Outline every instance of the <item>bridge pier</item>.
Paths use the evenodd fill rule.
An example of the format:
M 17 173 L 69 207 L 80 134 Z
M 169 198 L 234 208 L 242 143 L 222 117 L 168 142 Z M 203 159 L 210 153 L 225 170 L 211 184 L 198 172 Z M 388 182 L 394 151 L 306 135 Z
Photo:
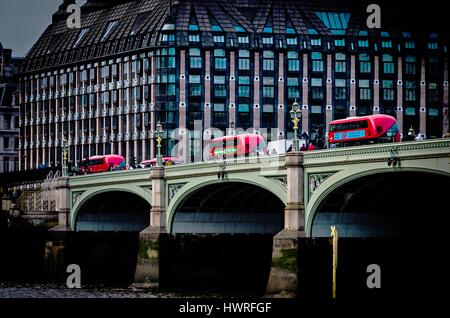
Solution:
M 69 177 L 61 177 L 56 184 L 55 191 L 53 194 L 56 201 L 56 210 L 58 214 L 58 224 L 49 230 L 48 237 L 46 241 L 44 260 L 44 275 L 50 279 L 63 280 L 66 274 L 67 261 L 66 256 L 66 247 L 72 231 L 69 225 L 70 203 L 70 196 Z
M 152 167 L 150 177 L 152 181 L 152 207 L 150 213 L 150 226 L 144 230 L 140 232 L 139 241 L 139 249 L 137 265 L 135 273 L 134 284 L 140 286 L 147 288 L 158 288 L 160 279 L 160 242 L 162 237 L 167 234 L 166 227 L 166 213 L 164 167 Z
M 304 237 L 305 219 L 304 196 L 303 189 L 304 181 L 303 158 L 303 153 L 299 152 L 286 153 L 287 183 L 287 204 L 285 210 L 285 228 L 273 238 L 272 263 L 266 294 L 271 295 L 283 293 L 294 296 L 298 294 L 298 268 L 299 238 Z

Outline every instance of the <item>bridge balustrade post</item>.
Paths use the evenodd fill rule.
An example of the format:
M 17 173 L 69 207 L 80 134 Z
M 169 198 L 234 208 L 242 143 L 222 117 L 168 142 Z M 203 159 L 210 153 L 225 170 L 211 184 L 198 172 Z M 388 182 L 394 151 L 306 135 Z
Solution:
M 287 182 L 287 204 L 285 210 L 285 228 L 273 238 L 272 262 L 271 271 L 267 288 L 266 294 L 271 295 L 282 293 L 287 293 L 295 296 L 298 292 L 298 268 L 299 238 L 305 237 L 304 230 L 305 221 L 304 204 L 304 181 L 303 154 L 300 152 L 291 152 L 286 154 Z
M 165 191 L 166 183 L 164 175 L 164 167 L 152 167 L 150 177 L 152 181 L 152 207 L 149 214 L 150 220 L 150 226 L 141 232 L 139 238 L 139 250 L 137 266 L 136 268 L 134 282 L 135 285 L 147 288 L 158 288 L 160 276 L 160 245 L 161 239 L 166 233 L 166 208 Z

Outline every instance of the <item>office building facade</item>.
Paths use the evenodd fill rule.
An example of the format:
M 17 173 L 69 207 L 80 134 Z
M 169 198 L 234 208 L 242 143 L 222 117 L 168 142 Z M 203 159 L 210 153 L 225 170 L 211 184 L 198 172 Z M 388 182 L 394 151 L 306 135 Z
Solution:
M 75 163 L 88 156 L 114 153 L 123 155 L 128 162 L 153 158 L 156 152 L 155 131 L 157 121 L 161 122 L 164 130 L 163 153 L 167 155 L 178 141 L 167 138 L 177 129 L 192 131 L 199 121 L 203 130 L 198 137 L 205 143 L 215 134 L 213 128 L 222 130 L 237 127 L 247 130 L 272 132 L 269 138 L 292 138 L 292 124 L 288 115 L 295 100 L 301 105 L 301 130 L 310 134 L 313 140 L 316 133 L 326 136 L 328 124 L 334 119 L 379 113 L 389 114 L 396 117 L 404 135 L 410 127 L 430 138 L 441 137 L 448 129 L 448 31 L 438 25 L 417 25 L 414 19 L 425 14 L 421 8 L 405 8 L 405 14 L 388 2 L 382 11 L 381 29 L 367 27 L 367 3 L 359 1 L 298 1 L 264 0 L 198 1 L 143 0 L 139 1 L 88 1 L 81 9 L 81 29 L 68 29 L 66 7 L 75 1 L 64 1 L 53 17 L 53 21 L 26 57 L 20 83 L 21 100 L 20 139 L 21 170 L 35 169 L 42 163 L 50 166 L 60 164 L 63 140 L 67 140 L 70 160 Z M 184 152 L 184 161 L 193 153 Z

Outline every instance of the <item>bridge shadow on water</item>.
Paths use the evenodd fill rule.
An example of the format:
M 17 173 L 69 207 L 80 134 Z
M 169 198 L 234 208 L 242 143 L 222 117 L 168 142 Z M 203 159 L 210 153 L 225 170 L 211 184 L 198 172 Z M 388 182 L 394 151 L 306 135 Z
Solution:
M 270 272 L 272 253 L 272 235 L 259 235 L 255 234 L 249 235 L 231 234 L 210 235 L 176 234 L 178 235 L 165 235 L 161 242 L 161 288 L 168 290 L 181 290 L 224 293 L 231 295 L 262 296 L 265 292 Z
M 67 243 L 67 253 L 66 258 L 68 264 L 78 264 L 82 270 L 83 280 L 83 284 L 96 285 L 100 285 L 116 287 L 127 287 L 133 282 L 137 259 L 139 243 L 139 232 L 76 232 Z

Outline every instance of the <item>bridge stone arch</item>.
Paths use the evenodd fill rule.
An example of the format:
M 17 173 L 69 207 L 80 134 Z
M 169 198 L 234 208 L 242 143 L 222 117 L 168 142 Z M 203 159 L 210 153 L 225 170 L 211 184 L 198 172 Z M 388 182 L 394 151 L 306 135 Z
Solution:
M 430 164 L 429 160 L 421 161 L 412 161 L 408 164 L 404 161 L 403 166 L 396 168 L 388 167 L 386 163 L 382 162 L 371 166 L 369 169 L 366 165 L 358 164 L 336 172 L 330 172 L 326 178 L 315 190 L 311 195 L 307 195 L 307 203 L 305 209 L 305 231 L 307 236 L 312 236 L 313 222 L 318 209 L 323 201 L 327 199 L 327 197 L 340 187 L 350 183 L 361 178 L 372 175 L 393 174 L 403 172 L 416 173 L 420 173 L 448 177 L 450 178 L 450 170 L 443 165 L 448 165 L 448 159 L 446 160 L 442 160 L 437 165 Z M 306 185 L 305 189 L 310 189 L 309 178 L 307 177 L 305 181 Z M 310 173 L 305 176 L 311 175 Z
M 230 183 L 240 183 L 252 185 L 267 191 L 271 193 L 279 199 L 285 206 L 287 201 L 287 189 L 279 182 L 275 181 L 272 179 L 256 175 L 242 175 L 234 174 L 229 176 L 226 180 L 219 180 L 216 175 L 199 178 L 187 183 L 183 184 L 172 198 L 170 198 L 170 191 L 168 191 L 169 195 L 168 207 L 166 212 L 167 218 L 167 230 L 171 233 L 175 213 L 177 209 L 184 201 L 184 200 L 197 191 L 206 187 L 216 185 Z M 168 184 L 168 188 L 170 189 L 171 184 Z
M 77 217 L 80 211 L 85 204 L 96 197 L 96 196 L 110 192 L 119 192 L 132 194 L 144 200 L 151 206 L 152 202 L 152 196 L 150 188 L 148 190 L 136 185 L 127 184 L 127 185 L 122 187 L 115 185 L 106 185 L 99 188 L 89 188 L 86 190 L 80 190 L 72 191 L 71 195 L 70 224 L 70 228 L 75 231 Z

